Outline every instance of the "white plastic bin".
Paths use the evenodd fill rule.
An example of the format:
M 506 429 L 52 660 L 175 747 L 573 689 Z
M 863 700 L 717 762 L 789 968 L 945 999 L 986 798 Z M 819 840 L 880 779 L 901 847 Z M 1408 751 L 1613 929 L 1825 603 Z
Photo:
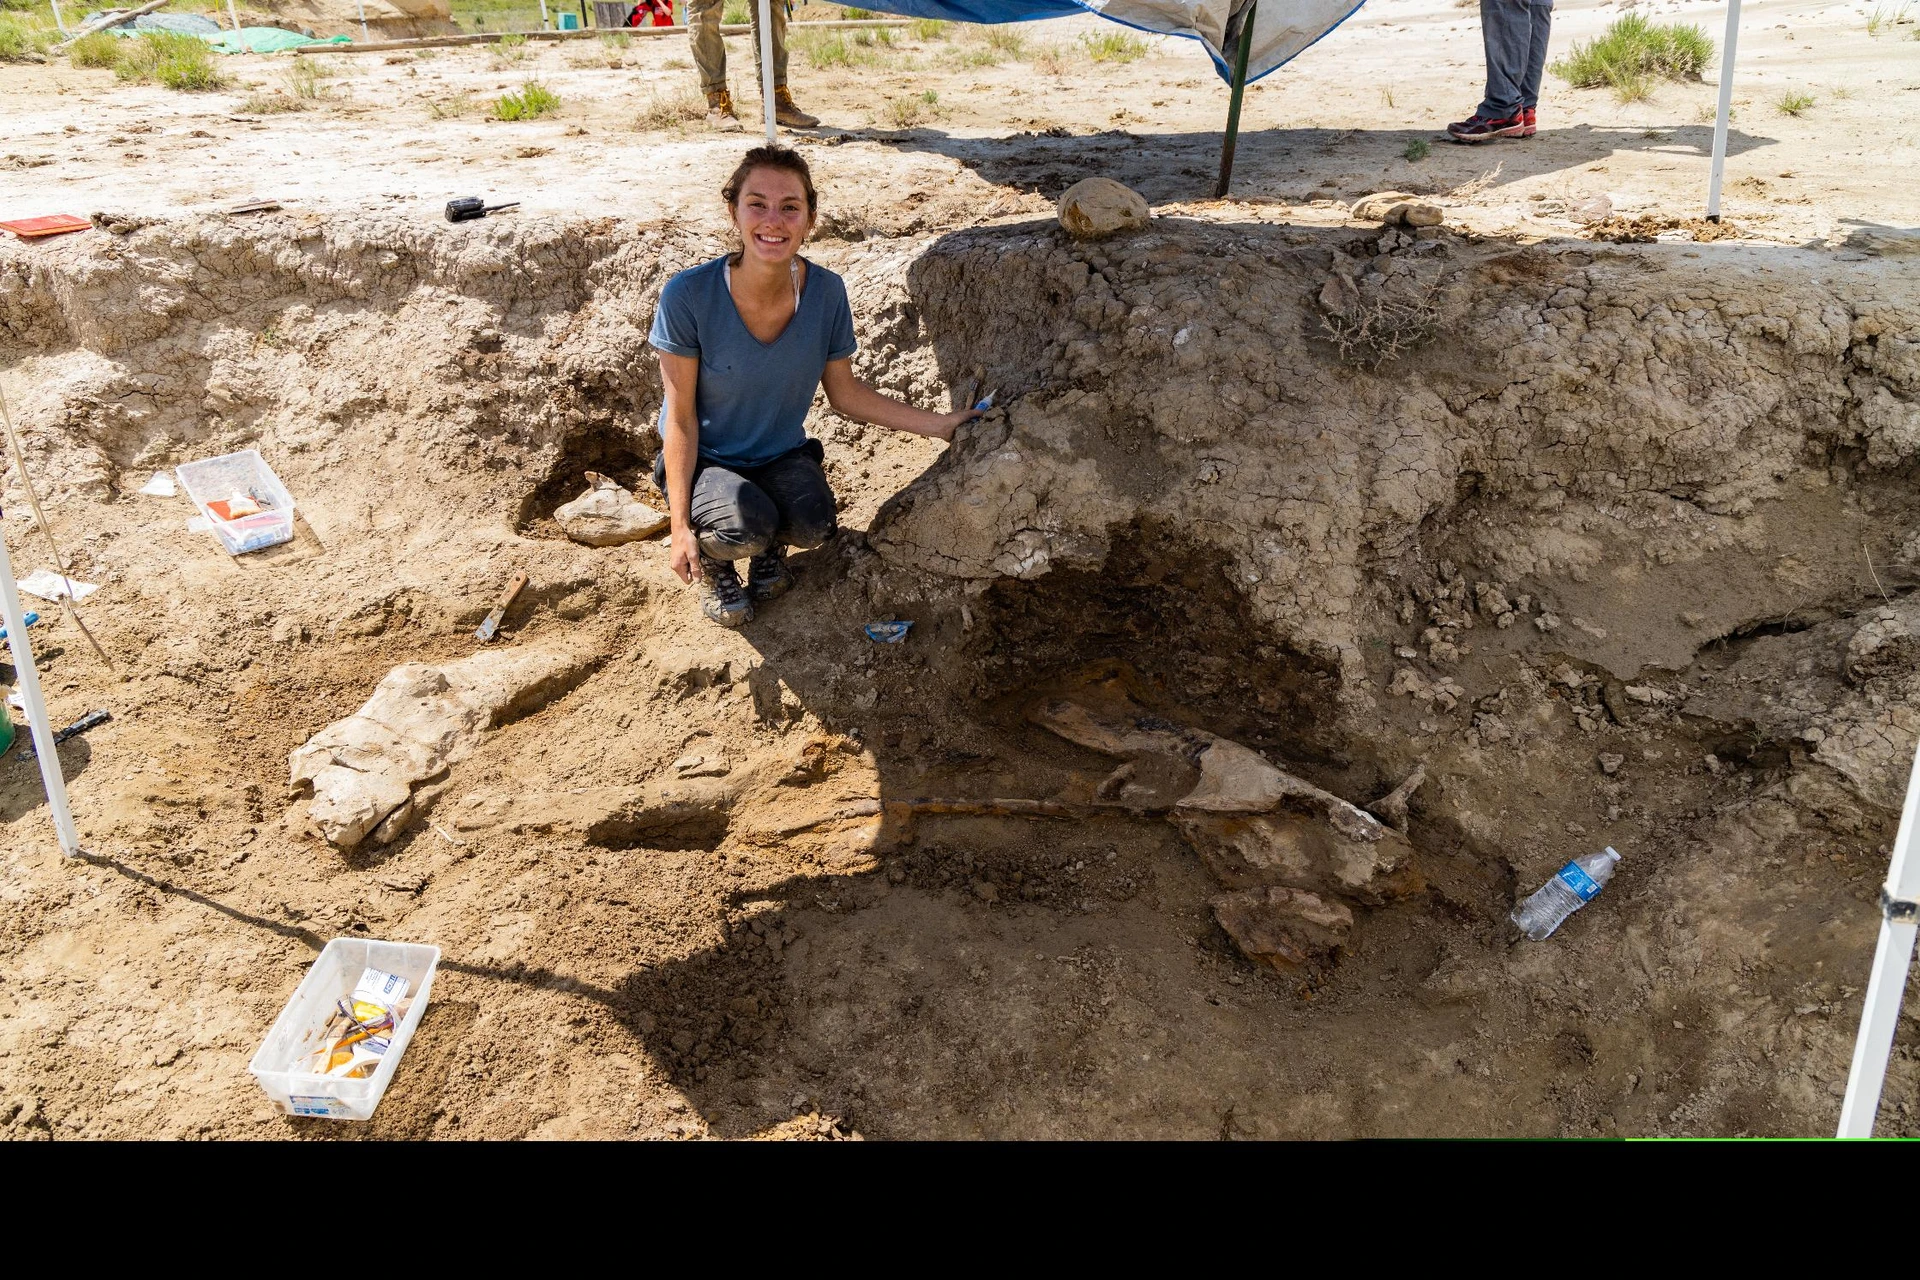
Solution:
M 435 946 L 338 937 L 327 944 L 289 1000 L 249 1065 L 249 1070 L 275 1104 L 288 1114 L 351 1120 L 371 1119 L 426 1009 L 440 952 Z M 347 996 L 365 969 L 370 967 L 408 979 L 412 1003 L 380 1065 L 369 1079 L 348 1079 L 295 1071 L 294 1066 L 316 1049 L 338 1002 Z
M 175 471 L 183 487 L 230 555 L 237 556 L 292 540 L 294 499 L 257 450 L 248 450 L 180 465 Z M 228 499 L 238 493 L 250 496 L 264 508 L 260 513 L 229 521 L 221 519 L 207 504 Z

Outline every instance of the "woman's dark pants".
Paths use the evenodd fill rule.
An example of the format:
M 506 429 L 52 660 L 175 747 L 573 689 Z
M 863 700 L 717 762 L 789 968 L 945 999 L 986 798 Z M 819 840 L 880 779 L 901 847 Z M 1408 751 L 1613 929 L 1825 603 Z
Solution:
M 777 547 L 805 550 L 823 545 L 837 530 L 835 498 L 823 471 L 823 447 L 811 438 L 801 446 L 759 467 L 733 468 L 701 459 L 696 465 L 689 514 L 701 553 L 709 558 L 729 562 L 750 557 Z M 663 493 L 667 492 L 664 453 L 655 462 L 654 481 Z

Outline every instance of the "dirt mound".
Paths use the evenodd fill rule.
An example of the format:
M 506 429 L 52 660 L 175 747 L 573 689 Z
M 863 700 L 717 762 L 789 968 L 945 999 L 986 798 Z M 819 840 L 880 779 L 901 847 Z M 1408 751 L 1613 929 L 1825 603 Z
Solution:
M 1898 793 L 1920 717 L 1909 609 L 1920 309 L 1910 265 L 1782 251 L 1736 261 L 1683 247 L 1516 246 L 1449 235 L 1160 220 L 1146 233 L 1079 246 L 1045 223 L 822 247 L 856 302 L 863 376 L 929 404 L 997 390 L 999 408 L 946 450 L 819 419 L 847 533 L 801 561 L 801 587 L 740 634 L 702 624 L 654 545 L 576 546 L 550 520 L 595 470 L 646 499 L 659 387 L 641 339 L 661 283 L 718 246 L 690 228 L 530 220 L 462 228 L 282 215 L 259 223 L 164 222 L 106 242 L 0 249 L 0 347 L 30 458 L 84 579 L 104 584 L 90 617 L 119 670 L 100 672 L 57 618 L 40 633 L 57 714 L 110 704 L 116 720 L 62 750 L 91 864 L 59 863 L 30 770 L 0 761 L 0 811 L 16 905 L 0 938 L 17 983 L 7 1031 L 18 1132 L 346 1134 L 273 1118 L 244 1077 L 244 1060 L 321 938 L 348 932 L 437 942 L 448 955 L 428 1018 L 371 1133 L 428 1136 L 1808 1132 L 1830 1126 Z M 1118 669 L 1149 717 L 1263 752 L 1333 814 L 1377 802 L 1424 762 L 1393 883 L 1316 944 L 1345 950 L 1331 968 L 1254 967 L 1216 923 L 1317 889 L 1252 877 L 1241 820 L 1206 828 L 1199 853 L 1177 823 L 1096 805 L 1152 778 L 1028 719 Z M 533 577 L 505 638 L 596 655 L 591 675 L 438 765 L 391 844 L 333 850 L 287 791 L 289 754 L 362 705 L 392 667 L 458 661 L 499 586 L 520 567 Z M 295 543 L 235 562 L 139 487 L 155 468 L 238 447 L 260 447 L 301 503 Z M 1626 856 L 1608 893 L 1547 944 L 1513 944 L 1505 911 L 1570 855 L 1606 842 Z M 1340 341 L 1371 312 L 1430 310 L 1389 352 Z M 911 618 L 906 644 L 871 645 L 860 625 Z M 1915 1088 L 1903 1048 L 1888 1096 Z
M 1702 243 L 1741 238 L 1744 233 L 1734 222 L 1724 220 L 1716 221 L 1703 218 L 1677 218 L 1659 215 L 1615 215 L 1591 223 L 1581 233 L 1586 239 L 1618 243 L 1652 243 L 1668 233 L 1683 232 L 1683 236 L 1669 238 L 1688 239 Z

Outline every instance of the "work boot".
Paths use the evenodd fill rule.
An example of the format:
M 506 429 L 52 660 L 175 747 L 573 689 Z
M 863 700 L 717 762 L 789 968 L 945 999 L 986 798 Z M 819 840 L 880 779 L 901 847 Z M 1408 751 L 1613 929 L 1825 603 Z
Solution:
M 794 578 L 786 563 L 782 549 L 775 547 L 750 559 L 747 593 L 753 603 L 762 604 L 777 598 L 785 593 L 793 586 Z
M 800 109 L 795 102 L 788 87 L 783 85 L 775 88 L 774 97 L 776 122 L 781 126 L 789 128 L 813 128 L 820 124 L 819 118 L 809 114 Z
M 702 576 L 700 589 L 702 610 L 706 617 L 724 627 L 737 628 L 752 620 L 754 615 L 753 606 L 742 587 L 733 563 L 711 558 L 703 554 L 699 558 Z
M 736 114 L 730 92 L 724 89 L 706 92 L 707 106 L 706 122 L 711 129 L 721 132 L 742 132 L 743 127 Z

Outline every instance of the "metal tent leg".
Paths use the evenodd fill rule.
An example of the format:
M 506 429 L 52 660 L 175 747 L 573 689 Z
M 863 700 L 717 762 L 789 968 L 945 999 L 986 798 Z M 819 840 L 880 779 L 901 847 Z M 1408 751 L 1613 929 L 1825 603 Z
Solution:
M 1882 897 L 1883 917 L 1836 1136 L 1866 1138 L 1872 1135 L 1915 943 L 1916 923 L 1920 921 L 1920 860 L 1912 856 L 1916 819 L 1920 814 L 1920 758 L 1918 754 L 1910 778 Z
M 0 621 L 4 621 L 20 690 L 27 710 L 31 738 L 49 802 L 49 810 L 62 852 L 68 856 L 79 855 L 81 848 L 71 815 L 53 731 L 44 702 L 11 562 L 4 543 L 0 541 Z
M 1231 88 L 1230 105 L 1221 155 L 1219 175 L 1213 198 L 1224 198 L 1228 193 L 1234 161 L 1254 25 L 1258 0 L 1252 0 L 1245 9 L 1241 27 Z
M 1713 140 L 1710 183 L 1706 218 L 1712 222 L 1719 223 L 1723 172 L 1730 115 L 1733 76 L 1742 0 L 1730 0 L 1726 31 L 1723 44 L 1715 128 Z
M 760 67 L 766 137 L 767 145 L 776 145 L 777 139 L 774 87 L 773 46 L 771 0 L 758 0 Z

